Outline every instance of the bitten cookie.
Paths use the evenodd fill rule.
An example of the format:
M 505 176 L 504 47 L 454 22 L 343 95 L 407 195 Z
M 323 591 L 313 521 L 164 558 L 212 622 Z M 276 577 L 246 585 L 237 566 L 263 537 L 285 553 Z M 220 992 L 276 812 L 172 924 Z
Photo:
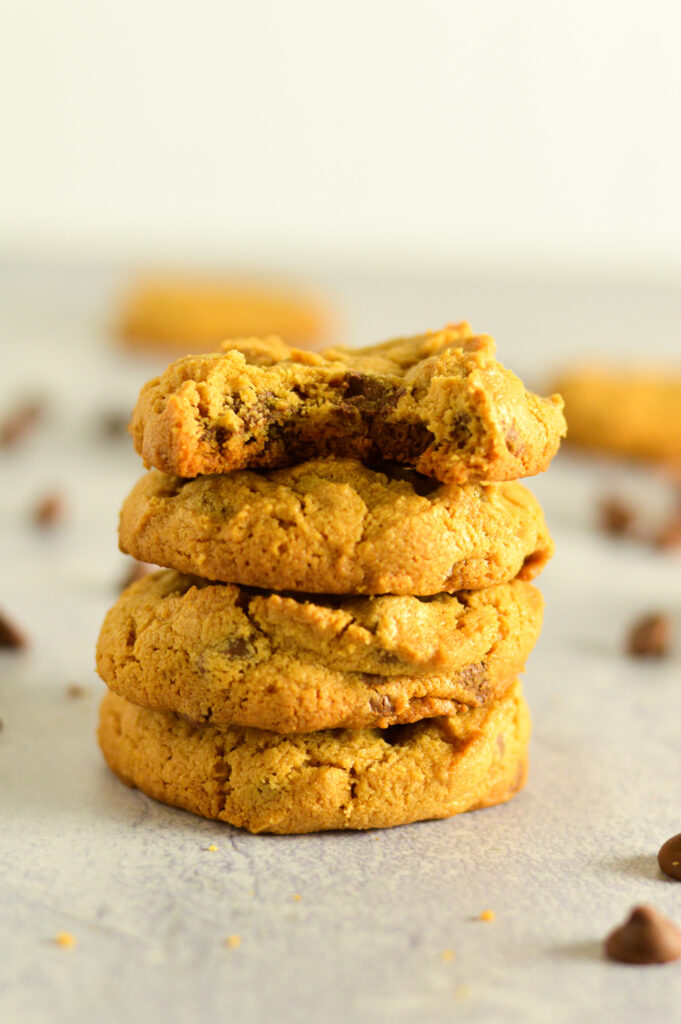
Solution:
M 135 446 L 147 464 L 174 475 L 189 477 L 244 468 L 287 466 L 317 456 L 392 459 L 445 482 L 510 480 L 544 471 L 565 432 L 561 397 L 541 398 L 527 391 L 519 379 L 494 359 L 495 345 L 489 336 L 474 336 L 466 324 L 359 350 L 336 348 L 317 354 L 287 348 L 279 339 L 251 340 L 226 344 L 224 353 L 180 359 L 142 389 L 130 424 Z
M 124 592 L 104 620 L 97 648 L 97 668 L 103 680 L 114 691 L 137 704 L 154 709 L 178 712 L 195 722 L 208 722 L 220 727 L 237 724 L 281 732 L 310 732 L 327 728 L 385 726 L 458 711 L 460 704 L 478 705 L 502 695 L 521 670 L 541 631 L 542 595 L 530 584 L 518 582 L 454 596 L 442 595 L 424 601 L 412 596 L 307 600 L 252 591 L 232 585 L 215 584 L 167 571 L 143 579 Z
M 387 827 L 430 818 L 440 818 L 506 801 L 523 786 L 526 776 L 529 715 L 518 683 L 503 698 L 488 707 L 384 730 L 333 731 L 287 736 L 252 729 L 194 726 L 176 715 L 141 709 L 113 694 L 106 694 L 101 707 L 99 742 L 109 766 L 124 782 L 166 803 L 255 832 L 300 833 L 331 829 Z
M 119 323 L 119 335 L 129 344 L 137 346 L 180 350 L 184 352 L 215 351 L 225 339 L 277 334 L 290 343 L 306 346 L 318 343 L 328 334 L 328 317 L 317 303 L 291 292 L 260 285 L 197 277 L 176 275 L 149 278 L 139 283 L 127 296 Z
M 560 386 L 565 398 L 571 443 L 620 455 L 659 461 L 681 462 L 681 374 L 678 369 L 665 372 L 651 373 L 648 369 L 626 370 L 612 367 L 586 367 L 567 372 L 560 378 Z
M 269 472 L 238 471 L 186 480 L 151 470 L 136 485 L 122 507 L 119 535 L 120 548 L 138 559 L 211 579 L 267 588 L 318 593 L 373 594 L 385 593 L 425 595 L 491 586 L 515 578 L 534 579 L 552 555 L 553 547 L 540 505 L 529 491 L 518 483 L 446 485 L 392 464 L 381 473 L 352 460 L 323 459 Z

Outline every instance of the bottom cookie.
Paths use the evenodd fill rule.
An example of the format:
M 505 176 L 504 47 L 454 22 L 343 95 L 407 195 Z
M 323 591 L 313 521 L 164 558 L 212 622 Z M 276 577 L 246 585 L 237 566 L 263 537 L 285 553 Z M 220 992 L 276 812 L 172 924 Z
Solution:
M 530 721 L 519 681 L 499 700 L 485 707 L 463 710 L 459 715 L 435 718 L 385 729 L 335 730 L 286 736 L 246 727 L 195 726 L 175 714 L 141 709 L 111 692 L 105 695 L 100 712 L 99 743 L 110 768 L 126 783 L 163 802 L 255 832 L 302 833 L 333 829 L 363 829 L 392 826 L 433 818 L 441 818 L 507 801 L 525 784 Z

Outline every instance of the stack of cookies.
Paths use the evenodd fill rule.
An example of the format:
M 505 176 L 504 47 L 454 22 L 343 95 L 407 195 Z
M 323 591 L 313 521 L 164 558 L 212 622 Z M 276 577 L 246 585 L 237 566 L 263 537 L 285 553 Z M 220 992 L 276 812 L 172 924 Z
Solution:
M 98 644 L 97 667 L 109 690 L 103 701 L 99 737 L 104 756 L 120 779 L 162 801 L 257 832 L 306 832 L 325 829 L 385 827 L 492 805 L 510 798 L 525 782 L 530 718 L 517 679 L 541 629 L 542 597 L 530 583 L 553 553 L 540 505 L 516 479 L 545 470 L 565 430 L 560 398 L 538 398 L 494 358 L 494 343 L 464 325 L 359 350 L 335 349 L 316 354 L 289 348 L 276 338 L 226 343 L 218 354 L 182 358 L 143 388 L 130 425 L 137 451 L 152 468 L 135 486 L 121 510 L 120 547 L 137 559 L 167 567 L 127 588 L 105 619 Z

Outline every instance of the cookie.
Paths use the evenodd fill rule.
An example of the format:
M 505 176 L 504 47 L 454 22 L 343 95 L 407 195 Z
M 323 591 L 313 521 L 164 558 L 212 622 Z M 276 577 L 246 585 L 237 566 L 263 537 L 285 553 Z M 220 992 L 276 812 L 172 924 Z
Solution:
M 565 399 L 570 443 L 623 456 L 658 461 L 681 462 L 681 374 L 678 368 L 665 373 L 646 370 L 624 370 L 612 367 L 586 367 L 566 372 L 559 381 Z
M 491 586 L 515 578 L 534 579 L 552 555 L 553 547 L 540 505 L 530 492 L 518 483 L 446 485 L 392 464 L 380 473 L 350 459 L 322 459 L 274 471 L 238 471 L 187 480 L 152 471 L 139 481 L 121 508 L 119 539 L 121 549 L 138 559 L 216 580 L 274 589 L 316 593 L 375 594 L 384 593 L 425 595 Z
M 301 833 L 332 829 L 363 829 L 392 826 L 432 818 L 440 818 L 506 801 L 523 786 L 526 776 L 530 718 L 518 683 L 503 698 L 487 707 L 388 729 L 336 730 L 296 735 L 281 735 L 260 730 L 234 727 L 195 726 L 175 714 L 144 710 L 109 692 L 101 706 L 99 742 L 110 768 L 126 783 L 165 803 L 256 832 Z
M 136 449 L 147 463 L 167 473 L 187 477 L 246 468 L 287 466 L 318 456 L 391 459 L 444 482 L 510 480 L 538 473 L 547 467 L 565 431 L 561 397 L 541 398 L 527 391 L 519 379 L 495 360 L 492 338 L 474 335 L 465 324 L 360 350 L 329 349 L 320 354 L 291 349 L 275 338 L 226 344 L 223 354 L 187 357 L 172 364 L 162 376 L 147 383 L 140 393 L 130 427 Z
M 423 601 L 413 596 L 306 600 L 205 581 L 166 570 L 132 585 L 105 617 L 97 648 L 97 669 L 109 688 L 140 706 L 180 713 L 192 721 L 224 727 L 234 724 L 290 733 L 342 727 L 352 728 L 381 727 L 456 712 L 460 704 L 480 705 L 503 693 L 521 670 L 540 633 L 543 606 L 540 592 L 522 581 L 455 596 L 443 595 Z
M 235 281 L 184 276 L 162 276 L 141 281 L 128 296 L 119 323 L 119 337 L 135 346 L 180 350 L 184 352 L 215 351 L 223 340 L 258 335 L 277 334 L 290 343 L 305 346 L 318 343 L 328 334 L 328 319 L 321 306 L 305 298 L 286 291 L 255 284 L 241 284 Z

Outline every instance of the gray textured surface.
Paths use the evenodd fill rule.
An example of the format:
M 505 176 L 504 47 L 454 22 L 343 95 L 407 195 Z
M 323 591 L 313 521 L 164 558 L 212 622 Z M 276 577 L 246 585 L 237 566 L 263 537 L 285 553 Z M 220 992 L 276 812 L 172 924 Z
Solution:
M 625 659 L 621 638 L 637 613 L 658 607 L 681 613 L 681 558 L 600 537 L 591 526 L 595 498 L 614 484 L 648 494 L 646 476 L 562 456 L 535 486 L 554 532 L 559 554 L 540 581 L 548 603 L 544 634 L 527 670 L 526 689 L 535 722 L 530 781 L 524 793 L 506 807 L 384 832 L 281 838 L 249 835 L 168 809 L 122 787 L 103 767 L 93 736 L 100 685 L 92 670 L 97 629 L 125 566 L 115 544 L 116 509 L 141 467 L 127 442 L 102 441 L 92 429 L 99 409 L 129 407 L 152 365 L 110 350 L 91 313 L 108 292 L 97 276 L 4 273 L 0 407 L 27 391 L 45 391 L 51 399 L 51 416 L 21 449 L 0 454 L 4 485 L 0 492 L 2 605 L 32 637 L 31 649 L 20 655 L 0 654 L 0 911 L 0 1018 L 4 1024 L 85 1020 L 92 1024 L 121 1020 L 348 1021 L 664 1021 L 680 1018 L 681 965 L 635 969 L 603 961 L 600 940 L 634 902 L 649 901 L 681 923 L 681 886 L 659 876 L 655 856 L 660 842 L 681 829 L 681 656 L 656 666 Z M 534 380 L 577 350 L 650 351 L 677 358 L 681 299 L 669 288 L 485 281 L 364 281 L 339 274 L 329 285 L 349 310 L 349 335 L 360 341 L 463 314 L 497 335 L 504 361 Z M 52 484 L 63 492 L 69 511 L 63 526 L 41 535 L 27 523 L 26 510 Z M 75 950 L 58 949 L 51 939 L 61 929 L 77 936 Z M 71 682 L 87 688 L 81 699 L 65 696 Z M 225 948 L 230 933 L 243 937 L 240 949 Z M 495 922 L 475 919 L 484 908 L 494 908 Z

